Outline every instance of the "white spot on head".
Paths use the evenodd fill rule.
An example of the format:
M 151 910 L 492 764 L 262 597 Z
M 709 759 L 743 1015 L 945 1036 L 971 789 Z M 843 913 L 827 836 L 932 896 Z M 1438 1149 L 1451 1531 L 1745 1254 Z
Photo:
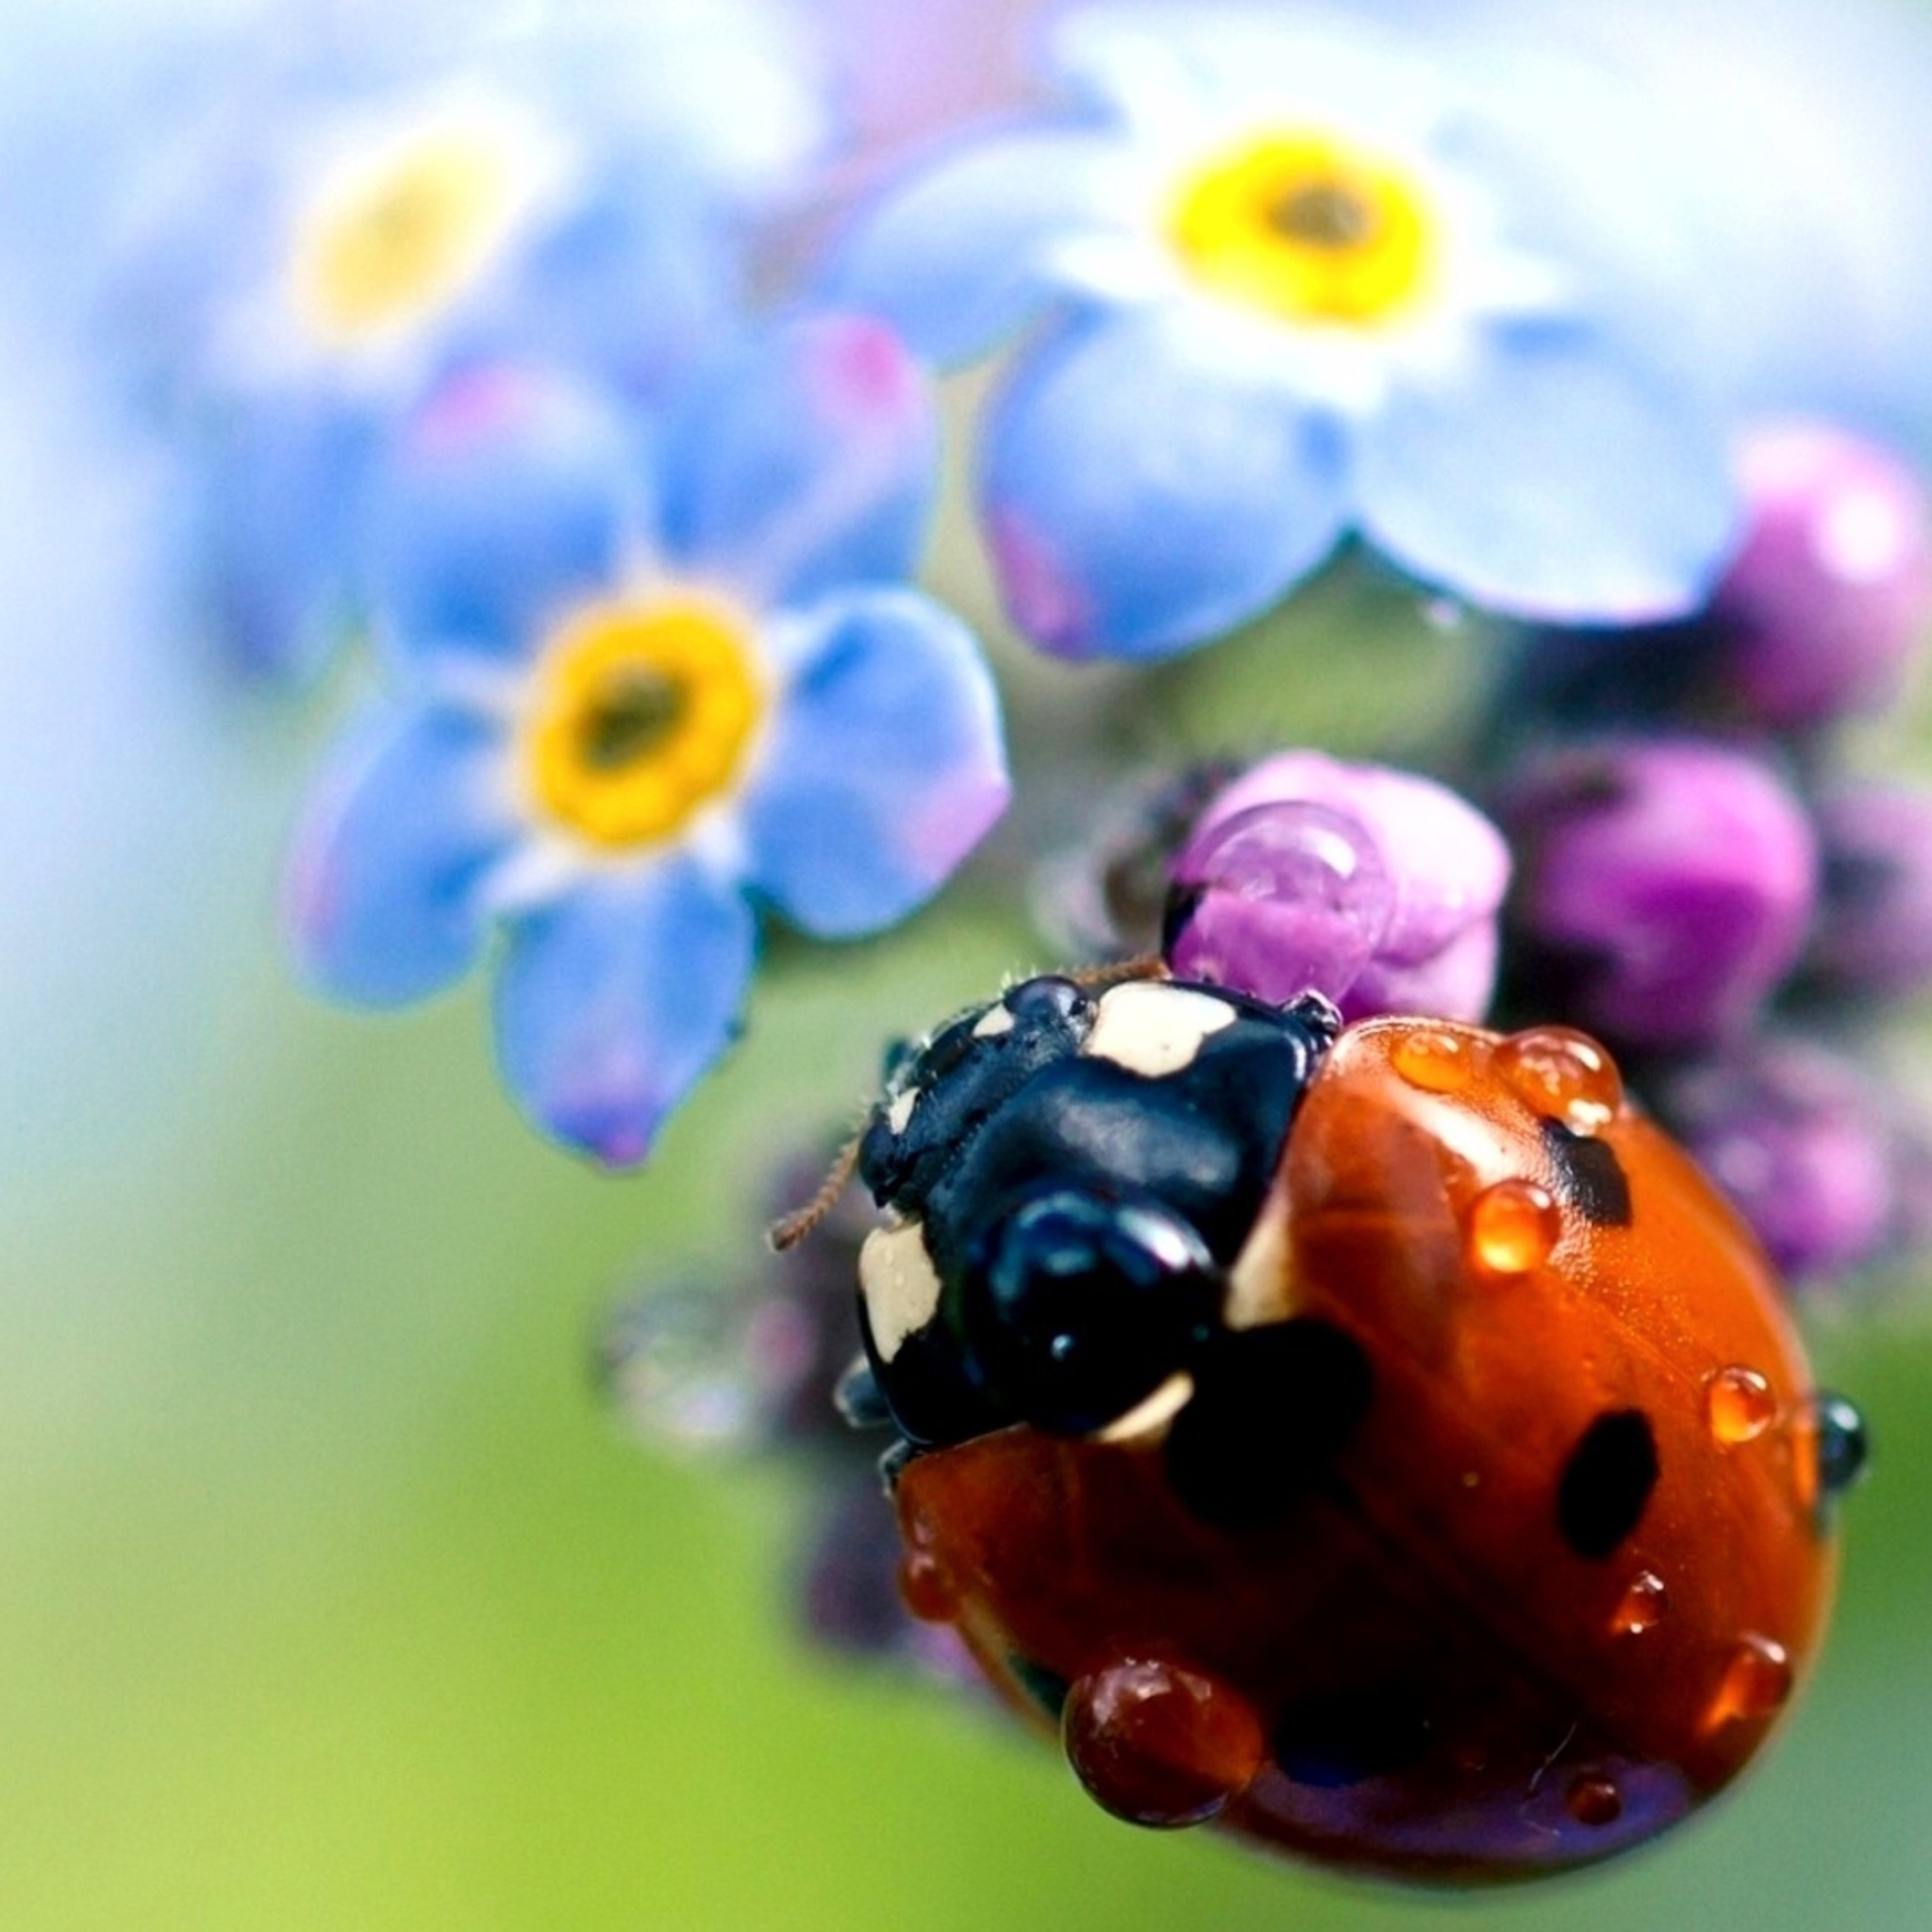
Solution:
M 1098 1432 L 1097 1441 L 1112 1443 L 1149 1438 L 1163 1430 L 1192 1395 L 1195 1384 L 1191 1374 L 1177 1371 L 1137 1406 Z
M 886 1124 L 894 1137 L 903 1136 L 913 1113 L 919 1096 L 917 1088 L 908 1087 L 891 1100 L 885 1112 Z
M 996 1037 L 1011 1031 L 1015 1023 L 1014 1014 L 1003 1004 L 996 1004 L 986 1011 L 973 1028 L 974 1037 L 982 1038 Z
M 1263 1201 L 1262 1208 L 1231 1270 L 1223 1310 L 1224 1321 L 1230 1329 L 1249 1329 L 1286 1321 L 1296 1313 L 1297 1296 L 1290 1238 L 1289 1200 L 1285 1177 L 1279 1177 Z
M 1081 1051 L 1113 1061 L 1127 1070 L 1154 1079 L 1177 1073 L 1191 1065 L 1208 1038 L 1235 1023 L 1238 1009 L 1227 1002 L 1202 991 L 1158 982 L 1136 981 L 1113 988 L 1099 1001 L 1094 1024 Z
M 858 1277 L 873 1342 L 880 1362 L 890 1364 L 908 1337 L 926 1326 L 938 1312 L 942 1288 L 924 1246 L 921 1224 L 913 1222 L 876 1229 L 865 1241 L 858 1258 Z

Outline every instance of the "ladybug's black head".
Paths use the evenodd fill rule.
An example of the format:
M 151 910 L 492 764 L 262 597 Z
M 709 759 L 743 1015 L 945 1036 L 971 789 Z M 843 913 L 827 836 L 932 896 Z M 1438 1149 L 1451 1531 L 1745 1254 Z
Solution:
M 1062 1434 L 1103 1429 L 1153 1393 L 1219 1324 L 1226 1279 L 1274 1180 L 1295 1108 L 1338 1029 L 1333 1010 L 1318 1000 L 1281 1009 L 1213 987 L 1136 980 L 1091 992 L 1063 978 L 1036 978 L 956 1019 L 895 1065 L 860 1143 L 859 1172 L 885 1216 L 861 1253 L 861 1306 L 868 1353 L 881 1394 L 909 1441 L 944 1444 L 1021 1420 Z

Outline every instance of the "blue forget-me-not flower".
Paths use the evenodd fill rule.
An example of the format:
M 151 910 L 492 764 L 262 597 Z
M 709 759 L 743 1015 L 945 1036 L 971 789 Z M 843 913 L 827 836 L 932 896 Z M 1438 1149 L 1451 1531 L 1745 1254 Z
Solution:
M 550 358 L 584 369 L 646 401 L 659 395 L 736 323 L 744 217 L 798 171 L 824 135 L 808 69 L 786 65 L 787 41 L 762 31 L 768 10 L 752 4 L 724 8 L 709 25 L 682 13 L 532 41 L 473 19 L 463 58 L 430 58 L 416 42 L 351 63 L 317 55 L 249 89 L 175 158 L 175 189 L 126 280 L 123 304 L 172 434 L 198 480 L 197 542 L 204 615 L 226 658 L 247 671 L 299 679 L 317 670 L 352 625 L 366 588 L 370 483 L 389 432 L 452 368 L 504 354 Z
M 1008 784 L 994 687 L 963 624 L 905 583 L 925 532 L 937 436 L 927 386 L 896 341 L 874 321 L 822 315 L 796 321 L 707 365 L 643 454 L 625 419 L 557 376 L 513 366 L 466 373 L 434 399 L 400 447 L 382 488 L 381 637 L 404 687 L 345 745 L 297 838 L 287 895 L 291 936 L 307 974 L 326 991 L 372 1005 L 404 1004 L 435 992 L 472 968 L 501 924 L 495 1016 L 502 1075 L 539 1126 L 614 1165 L 642 1159 L 660 1120 L 731 1041 L 755 961 L 754 896 L 811 936 L 850 938 L 896 924 L 938 888 L 1005 808 Z
M 1158 658 L 1210 638 L 1265 609 L 1354 531 L 1414 575 L 1497 610 L 1553 618 L 1636 621 L 1693 607 L 1722 564 L 1735 517 L 1724 429 L 1657 297 L 1663 244 L 1637 275 L 1608 256 L 1620 244 L 1512 143 L 1491 94 L 1357 19 L 1151 0 L 1072 13 L 1051 43 L 1082 108 L 1060 123 L 982 134 L 891 192 L 855 225 L 827 275 L 836 298 L 881 312 L 940 361 L 971 359 L 1038 322 L 989 411 L 982 455 L 982 514 L 1012 616 L 1039 643 L 1064 655 Z

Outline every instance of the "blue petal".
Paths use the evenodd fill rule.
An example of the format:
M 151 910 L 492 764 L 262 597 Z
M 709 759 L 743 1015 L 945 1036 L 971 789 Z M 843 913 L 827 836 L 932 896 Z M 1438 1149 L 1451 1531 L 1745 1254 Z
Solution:
M 498 1058 L 508 1088 L 540 1129 L 614 1166 L 633 1165 L 646 1158 L 659 1124 L 733 1039 L 756 952 L 756 921 L 741 893 L 678 856 L 641 874 L 600 878 L 520 922 L 512 932 L 495 991 Z
M 799 601 L 842 584 L 904 577 L 916 564 L 936 489 L 937 425 L 929 384 L 892 334 L 871 319 L 820 314 L 791 322 L 708 366 L 668 427 L 662 468 L 667 547 L 682 566 L 717 577 L 758 606 Z
M 1357 484 L 1365 534 L 1403 568 L 1492 609 L 1552 621 L 1628 624 L 1679 615 L 1704 603 L 1734 539 L 1738 508 L 1724 425 L 1691 392 L 1654 370 L 1624 361 L 1608 343 L 1580 329 L 1543 325 L 1504 333 L 1488 355 L 1451 382 L 1398 393 L 1363 432 Z
M 613 582 L 628 550 L 650 535 L 641 427 L 602 397 L 543 370 L 482 364 L 446 379 L 409 425 L 378 482 L 374 588 L 388 627 L 385 640 L 407 670 L 456 652 L 501 663 L 519 661 L 532 652 L 561 608 Z
M 742 292 L 738 250 L 716 208 L 695 201 L 688 186 L 660 175 L 654 179 L 620 178 L 594 201 L 537 241 L 492 304 L 486 305 L 465 334 L 460 352 L 472 356 L 506 353 L 595 374 L 617 386 L 631 402 L 657 407 L 713 342 L 729 335 Z
M 480 951 L 488 924 L 479 888 L 490 868 L 508 849 L 516 830 L 501 794 L 502 739 L 491 724 L 444 708 L 381 710 L 341 747 L 298 828 L 285 880 L 284 918 L 301 971 L 325 991 L 347 1000 L 376 1006 L 403 1005 L 441 990 L 464 974 Z
M 1382 23 L 1365 17 L 1361 6 L 1330 8 L 1202 0 L 1106 0 L 1106 4 L 1073 8 L 1052 22 L 1047 38 L 1048 65 L 1080 98 L 1156 129 L 1171 126 L 1177 109 L 1196 125 L 1241 127 L 1270 115 L 1278 122 L 1306 116 L 1414 132 L 1430 125 L 1445 101 L 1441 57 L 1433 58 L 1424 37 L 1434 24 L 1426 10 L 1407 21 L 1400 7 L 1381 6 Z
M 989 138 L 962 146 L 889 192 L 864 213 L 835 253 L 823 293 L 835 304 L 882 316 L 922 355 L 942 366 L 977 359 L 1024 325 L 1052 296 L 1048 251 L 1067 235 L 1120 225 L 1132 212 L 1116 185 L 1120 144 L 1095 133 L 1036 131 Z
M 373 421 L 360 413 L 327 402 L 265 399 L 215 427 L 201 481 L 202 587 L 218 646 L 225 659 L 244 675 L 288 683 L 304 683 L 317 675 L 349 633 L 360 587 L 361 551 L 376 443 Z
M 1146 312 L 1071 327 L 1024 360 L 994 404 L 987 438 L 981 502 L 1008 608 L 1017 625 L 1050 652 L 1154 659 L 1207 640 L 1257 614 L 1324 558 L 1344 524 L 1344 471 L 1334 429 L 1290 395 L 1216 359 L 1207 340 L 1191 340 L 1183 321 Z
M 864 591 L 829 600 L 808 617 L 814 633 L 774 723 L 772 741 L 745 805 L 752 882 L 794 924 L 818 937 L 848 937 L 891 925 L 931 895 L 1004 811 L 1009 790 L 996 691 L 976 641 L 958 618 L 911 591 Z

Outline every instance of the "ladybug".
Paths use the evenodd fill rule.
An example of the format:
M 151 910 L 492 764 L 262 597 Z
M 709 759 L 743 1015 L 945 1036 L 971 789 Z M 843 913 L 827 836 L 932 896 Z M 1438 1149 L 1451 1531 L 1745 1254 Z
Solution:
M 1863 1460 L 1863 1428 L 1848 1402 L 1817 1392 L 1762 1253 L 1690 1161 L 1627 1100 L 1609 1057 L 1583 1034 L 1548 1026 L 1508 1036 L 1413 1017 L 1342 1024 L 1319 997 L 1278 1008 L 1218 987 L 1147 977 L 1097 986 L 1032 978 L 895 1055 L 857 1153 L 880 1214 L 858 1262 L 865 1359 L 845 1392 L 851 1418 L 889 1423 L 905 1597 L 916 1616 L 953 1625 L 1006 1698 L 1056 1731 L 1087 1790 L 1120 1818 L 1167 1827 L 1214 1820 L 1249 1840 L 1335 1865 L 1453 1885 L 1549 1874 L 1650 1839 L 1719 1792 L 1757 1751 L 1816 1651 L 1833 1589 L 1832 1500 Z

